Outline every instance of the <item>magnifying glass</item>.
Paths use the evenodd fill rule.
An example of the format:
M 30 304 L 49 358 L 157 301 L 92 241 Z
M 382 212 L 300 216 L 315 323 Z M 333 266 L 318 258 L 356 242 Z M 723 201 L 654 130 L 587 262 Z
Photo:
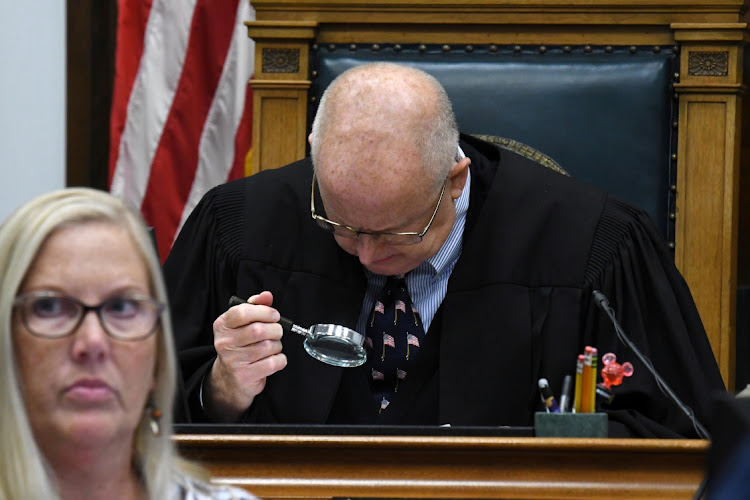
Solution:
M 279 322 L 285 330 L 305 336 L 304 347 L 308 354 L 314 358 L 327 364 L 339 367 L 356 367 L 365 363 L 367 356 L 364 346 L 365 337 L 356 331 L 340 325 L 330 324 L 317 324 L 307 329 L 282 316 Z M 229 301 L 229 307 L 245 303 L 247 302 L 236 296 L 232 296 Z

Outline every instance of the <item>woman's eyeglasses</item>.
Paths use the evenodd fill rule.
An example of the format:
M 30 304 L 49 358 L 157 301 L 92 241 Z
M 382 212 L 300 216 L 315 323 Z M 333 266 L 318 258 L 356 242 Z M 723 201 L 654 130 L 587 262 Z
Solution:
M 78 328 L 89 311 L 95 311 L 105 332 L 115 339 L 127 341 L 138 341 L 149 337 L 156 329 L 165 305 L 147 296 L 133 295 L 113 296 L 94 306 L 88 305 L 73 297 L 50 291 L 36 291 L 17 296 L 13 303 L 14 307 L 19 310 L 23 323 L 33 335 L 44 338 L 60 338 L 70 335 Z

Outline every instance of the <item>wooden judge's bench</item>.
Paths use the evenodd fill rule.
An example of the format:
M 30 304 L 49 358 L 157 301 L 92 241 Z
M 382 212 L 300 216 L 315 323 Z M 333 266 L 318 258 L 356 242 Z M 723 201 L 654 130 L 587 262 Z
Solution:
M 262 498 L 308 499 L 361 498 L 399 499 L 404 498 L 526 498 L 613 498 L 642 499 L 692 498 L 705 474 L 704 469 L 709 442 L 701 440 L 612 439 L 494 436 L 416 435 L 380 435 L 375 430 L 371 435 L 295 434 L 182 434 L 175 437 L 182 454 L 206 466 L 218 482 L 242 487 Z

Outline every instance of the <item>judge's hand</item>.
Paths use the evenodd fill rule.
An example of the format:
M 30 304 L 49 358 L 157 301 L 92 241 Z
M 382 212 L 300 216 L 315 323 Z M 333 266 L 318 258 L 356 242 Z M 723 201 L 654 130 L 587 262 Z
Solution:
M 265 291 L 258 295 L 251 296 L 246 303 L 231 307 L 216 319 L 213 325 L 214 341 L 217 356 L 208 379 L 205 383 L 203 396 L 204 406 L 209 415 L 216 421 L 225 422 L 236 422 L 251 404 L 256 396 L 264 389 L 267 377 L 283 369 L 287 364 L 287 358 L 282 352 L 282 327 L 278 322 L 280 318 L 279 312 L 271 306 L 273 299 L 271 292 Z

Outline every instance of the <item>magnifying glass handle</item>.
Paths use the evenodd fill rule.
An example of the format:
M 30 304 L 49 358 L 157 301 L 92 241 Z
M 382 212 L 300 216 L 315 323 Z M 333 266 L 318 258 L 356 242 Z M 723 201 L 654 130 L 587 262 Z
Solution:
M 312 335 L 310 331 L 300 326 L 295 324 L 289 319 L 281 317 L 279 321 L 282 327 L 294 333 L 296 333 L 306 337 Z
M 228 306 L 231 307 L 245 303 L 246 301 L 235 295 L 232 295 L 229 300 Z
M 304 328 L 293 323 L 293 321 L 283 317 L 281 317 L 279 321 L 282 327 L 290 331 L 307 337 L 308 336 L 313 335 L 310 331 Z M 245 303 L 246 301 L 234 295 L 229 299 L 229 307 L 231 307 Z

